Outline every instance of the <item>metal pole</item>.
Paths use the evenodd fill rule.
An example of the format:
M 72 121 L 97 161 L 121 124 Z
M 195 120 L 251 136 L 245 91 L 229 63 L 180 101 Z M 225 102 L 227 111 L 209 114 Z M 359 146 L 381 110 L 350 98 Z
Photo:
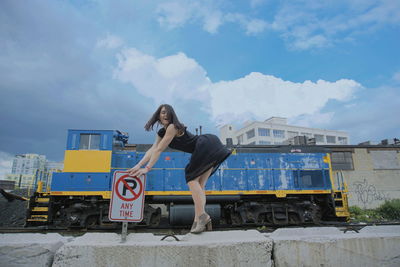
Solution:
M 127 232 L 128 222 L 123 222 L 122 225 L 121 241 L 121 243 L 122 243 L 126 242 Z

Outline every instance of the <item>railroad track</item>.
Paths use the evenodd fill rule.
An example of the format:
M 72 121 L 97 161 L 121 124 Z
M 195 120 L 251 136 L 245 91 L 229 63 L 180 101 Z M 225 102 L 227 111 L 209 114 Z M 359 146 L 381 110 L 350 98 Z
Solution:
M 352 231 L 357 232 L 367 226 L 399 225 L 400 225 L 400 221 L 388 222 L 371 222 L 367 223 L 359 222 L 353 222 L 349 223 L 343 222 L 332 222 L 322 222 L 317 225 L 314 224 L 286 226 L 271 226 L 251 225 L 238 227 L 234 227 L 226 225 L 221 225 L 214 227 L 214 230 L 220 231 L 239 230 L 256 230 L 267 233 L 272 232 L 279 228 L 320 227 L 336 227 L 345 232 Z M 55 233 L 75 235 L 82 235 L 89 232 L 108 232 L 121 233 L 121 227 L 106 228 L 98 229 L 57 228 L 45 226 L 41 226 L 39 227 L 0 227 L 0 233 Z M 128 228 L 128 233 L 152 233 L 156 235 L 166 235 L 170 234 L 177 235 L 187 234 L 189 231 L 189 227 L 166 227 L 148 228 L 141 226 L 133 226 Z

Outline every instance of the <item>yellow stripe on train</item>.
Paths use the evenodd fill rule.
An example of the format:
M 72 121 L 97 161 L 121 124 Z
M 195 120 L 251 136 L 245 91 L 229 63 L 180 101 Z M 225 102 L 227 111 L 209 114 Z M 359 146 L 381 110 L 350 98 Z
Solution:
M 225 191 L 206 191 L 206 195 L 275 195 L 281 198 L 285 197 L 290 194 L 329 194 L 332 192 L 329 190 L 229 190 Z M 53 191 L 48 193 L 48 195 L 55 196 L 101 196 L 105 199 L 110 199 L 111 195 L 111 191 Z M 191 195 L 191 191 L 145 191 L 145 195 L 151 196 L 160 195 L 168 196 L 185 195 Z

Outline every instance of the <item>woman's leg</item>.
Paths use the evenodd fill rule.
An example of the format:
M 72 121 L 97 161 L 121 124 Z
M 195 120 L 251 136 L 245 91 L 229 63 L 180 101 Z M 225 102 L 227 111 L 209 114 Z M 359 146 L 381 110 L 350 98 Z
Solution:
M 205 206 L 205 194 L 199 182 L 200 177 L 197 177 L 197 178 L 193 180 L 188 182 L 188 185 L 190 189 L 194 203 L 195 209 L 195 219 L 193 220 L 197 221 L 199 216 L 205 212 L 204 208 Z
M 205 190 L 204 190 L 206 182 L 210 175 L 212 170 L 212 168 L 209 169 L 209 170 L 200 176 L 193 180 L 187 183 L 191 191 L 195 207 L 195 221 L 197 221 L 199 216 L 204 213 L 205 213 L 205 207 L 206 201 Z
M 205 186 L 208 179 L 213 169 L 213 167 L 211 168 L 199 177 L 199 182 L 203 190 L 204 192 L 205 190 Z

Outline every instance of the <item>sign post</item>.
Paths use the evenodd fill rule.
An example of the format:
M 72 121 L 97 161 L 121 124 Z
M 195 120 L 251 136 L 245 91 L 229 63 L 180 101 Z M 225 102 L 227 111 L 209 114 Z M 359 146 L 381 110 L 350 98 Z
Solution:
M 113 177 L 112 192 L 109 210 L 109 221 L 118 221 L 123 222 L 122 227 L 122 242 L 126 241 L 128 222 L 138 222 L 142 221 L 143 217 L 144 199 L 145 175 L 138 177 L 129 176 L 128 172 L 124 171 L 115 171 Z
M 122 229 L 121 238 L 121 242 L 124 243 L 126 241 L 127 233 L 128 222 L 122 222 Z

